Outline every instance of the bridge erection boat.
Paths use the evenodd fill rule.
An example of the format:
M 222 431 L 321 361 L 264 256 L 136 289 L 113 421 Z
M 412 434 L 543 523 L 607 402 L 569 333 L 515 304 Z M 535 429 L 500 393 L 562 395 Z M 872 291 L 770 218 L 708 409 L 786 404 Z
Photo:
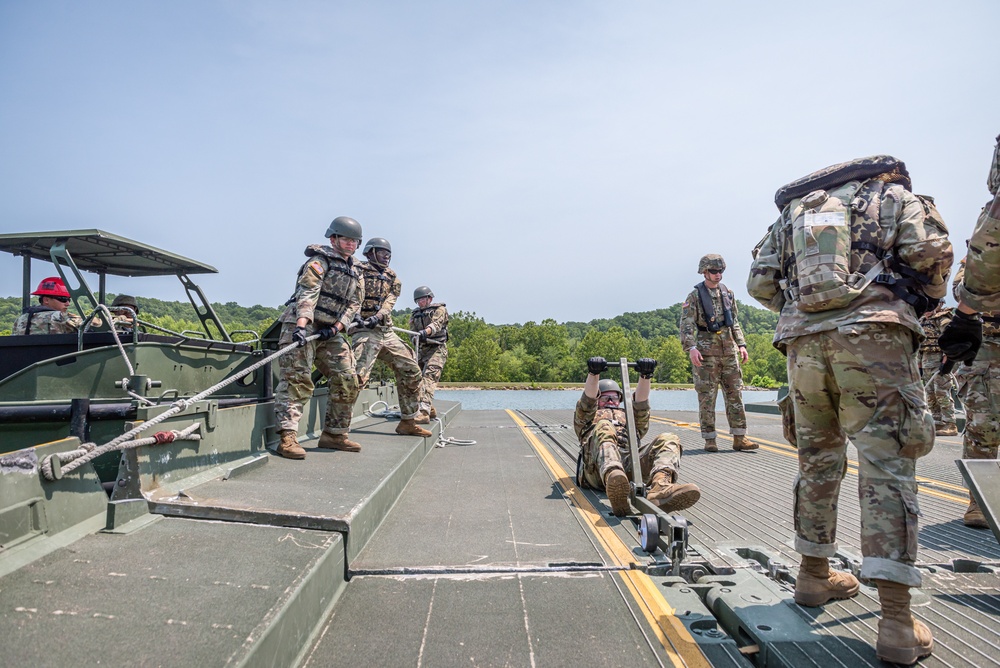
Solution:
M 55 356 L 38 355 L 0 380 L 3 444 L 0 460 L 0 631 L 5 665 L 306 666 L 874 666 L 878 595 L 867 585 L 856 598 L 807 609 L 791 601 L 799 556 L 792 550 L 791 491 L 797 453 L 782 439 L 779 416 L 749 412 L 750 432 L 762 448 L 749 452 L 703 450 L 695 413 L 654 410 L 647 439 L 667 430 L 678 434 L 684 447 L 681 479 L 701 486 L 702 499 L 681 516 L 658 515 L 637 493 L 630 517 L 614 517 L 603 494 L 577 487 L 574 474 L 578 449 L 570 411 L 515 410 L 463 411 L 460 404 L 440 401 L 432 438 L 395 435 L 392 413 L 378 408 L 397 402 L 391 384 L 367 388 L 357 402 L 352 432 L 363 451 L 354 453 L 316 449 L 327 395 L 320 385 L 301 423 L 306 460 L 274 458 L 272 378 L 268 363 L 208 397 L 200 394 L 267 359 L 276 344 L 170 333 L 125 335 L 120 350 L 110 330 L 68 338 Z M 919 566 L 924 580 L 913 611 L 933 629 L 936 647 L 924 666 L 984 666 L 1000 662 L 1000 546 L 992 534 L 962 526 L 967 490 L 954 463 L 961 453 L 960 437 L 945 437 L 919 465 L 921 522 Z M 856 463 L 843 483 L 836 567 L 857 572 L 860 564 Z M 105 445 L 171 411 L 175 413 L 92 460 L 86 444 Z M 69 256 L 82 268 L 84 251 L 63 235 Z

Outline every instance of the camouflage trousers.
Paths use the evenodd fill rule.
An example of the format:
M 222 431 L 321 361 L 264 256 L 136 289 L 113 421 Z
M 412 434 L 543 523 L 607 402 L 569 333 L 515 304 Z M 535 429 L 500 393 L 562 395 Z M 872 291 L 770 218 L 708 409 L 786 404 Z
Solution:
M 861 511 L 862 578 L 883 579 L 919 587 L 921 577 L 916 567 L 919 510 L 915 477 L 916 459 L 930 452 L 934 442 L 934 423 L 926 404 L 915 358 L 912 332 L 897 324 L 859 323 L 790 340 L 787 344 L 789 389 L 794 415 L 791 435 L 798 450 L 799 470 L 794 485 L 795 550 L 806 556 L 833 557 L 837 551 L 837 509 L 841 483 L 847 471 L 847 438 L 851 439 L 858 451 L 859 496 Z
M 394 371 L 399 396 L 399 404 L 402 419 L 410 419 L 416 416 L 418 411 L 418 397 L 422 377 L 412 352 L 391 329 L 361 329 L 352 336 L 353 353 L 356 360 L 356 369 L 360 387 L 366 387 L 376 360 L 382 360 Z
M 437 345 L 424 343 L 420 346 L 419 363 L 422 373 L 422 380 L 419 393 L 419 409 L 424 412 L 429 412 L 437 385 L 441 377 L 448 353 L 446 344 Z
M 619 447 L 615 429 L 610 420 L 599 420 L 586 441 L 581 444 L 583 459 L 583 474 L 586 484 L 593 489 L 604 490 L 604 477 L 611 468 L 621 468 L 631 477 L 631 454 L 628 448 Z M 639 448 L 640 465 L 644 485 L 648 485 L 655 473 L 663 471 L 668 473 L 672 482 L 676 481 L 679 471 L 682 448 L 677 435 L 665 432 L 658 435 L 649 443 Z
M 703 356 L 702 367 L 693 367 L 694 383 L 698 396 L 701 436 L 705 439 L 713 439 L 717 436 L 715 424 L 716 418 L 716 404 L 719 386 L 722 385 L 728 423 L 731 435 L 745 435 L 747 430 L 746 416 L 742 396 L 743 383 L 741 369 L 737 358 L 735 354 L 722 356 Z
M 996 459 L 1000 442 L 1000 359 L 974 361 L 972 366 L 959 365 L 958 375 L 959 395 L 965 405 L 966 415 L 966 422 L 963 440 L 962 459 Z
M 926 399 L 936 425 L 955 424 L 955 407 L 951 392 L 953 381 L 950 375 L 945 376 L 938 374 L 925 388 Z M 921 372 L 924 379 L 930 378 L 939 371 L 943 355 L 939 352 L 926 352 L 921 354 Z
M 275 410 L 279 430 L 292 430 L 297 432 L 304 404 L 311 399 L 314 388 L 312 378 L 313 363 L 328 380 L 329 392 L 323 430 L 332 434 L 348 433 L 353 415 L 353 408 L 359 392 L 353 353 L 347 340 L 343 334 L 336 334 L 326 341 L 312 341 L 279 357 L 280 380 L 275 390 Z M 279 346 L 283 347 L 292 343 L 292 334 L 295 329 L 295 322 L 282 324 Z M 306 335 L 314 334 L 314 328 L 311 324 Z

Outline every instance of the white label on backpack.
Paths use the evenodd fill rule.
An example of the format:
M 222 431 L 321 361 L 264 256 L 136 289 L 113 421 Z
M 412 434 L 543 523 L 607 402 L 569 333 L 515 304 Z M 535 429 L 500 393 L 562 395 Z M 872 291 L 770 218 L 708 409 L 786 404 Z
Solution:
M 835 211 L 833 212 L 806 212 L 804 223 L 805 227 L 821 227 L 846 226 L 846 212 L 842 211 Z

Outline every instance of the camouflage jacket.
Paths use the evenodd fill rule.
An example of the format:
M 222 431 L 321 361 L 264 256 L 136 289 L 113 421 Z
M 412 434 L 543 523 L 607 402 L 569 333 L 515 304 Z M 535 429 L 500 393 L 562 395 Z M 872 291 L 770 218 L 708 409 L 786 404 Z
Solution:
M 446 343 L 448 338 L 448 314 L 445 303 L 433 303 L 422 309 L 418 308 L 412 311 L 409 323 L 409 329 L 413 331 L 419 331 L 430 327 L 431 333 L 427 338 L 428 342 L 442 345 Z
M 15 322 L 12 331 L 12 335 L 37 334 L 53 334 L 76 333 L 83 322 L 81 317 L 68 312 L 66 313 L 40 305 L 36 305 L 28 308 Z
M 981 311 L 1000 312 L 1000 194 L 1000 137 L 998 135 L 991 166 L 987 181 L 987 187 L 993 198 L 983 209 L 978 219 L 969 244 L 967 270 L 955 293 L 957 299 L 971 308 Z
M 596 398 L 589 397 L 584 393 L 576 406 L 574 417 L 574 428 L 581 445 L 585 444 L 594 428 L 597 421 L 606 419 L 611 421 L 615 429 L 619 450 L 629 450 L 626 420 L 626 413 L 624 408 L 610 409 L 598 409 L 598 402 Z M 649 400 L 641 402 L 633 402 L 633 409 L 635 416 L 637 438 L 641 441 L 648 431 L 650 412 Z
M 996 311 L 984 311 L 980 313 L 983 319 L 983 341 L 976 359 L 981 360 L 989 360 L 1000 359 L 1000 310 Z M 960 262 L 958 270 L 953 280 L 953 293 L 958 299 L 965 275 L 967 258 L 963 258 Z
M 953 309 L 942 305 L 935 309 L 925 314 L 920 318 L 919 322 L 924 332 L 924 338 L 919 347 L 920 353 L 940 353 L 940 348 L 938 342 L 941 333 L 950 321 L 953 314 Z
M 329 246 L 312 245 L 306 248 L 305 254 L 310 258 L 300 269 L 297 277 L 295 293 L 288 303 L 281 317 L 281 322 L 294 322 L 299 318 L 307 318 L 316 328 L 329 327 L 340 321 L 345 330 L 359 311 L 364 295 L 364 279 L 353 258 L 344 259 Z
M 392 326 L 391 314 L 401 292 L 401 283 L 394 271 L 387 267 L 381 271 L 370 262 L 361 262 L 359 266 L 364 278 L 364 298 L 361 304 L 360 313 L 361 318 L 377 316 L 383 328 Z
M 975 310 L 996 312 L 1000 310 L 1000 196 L 996 196 L 981 212 L 969 243 L 969 249 L 964 279 L 955 292 L 955 298 Z
M 734 354 L 736 348 L 747 345 L 738 318 L 738 312 L 735 298 L 731 290 L 720 284 L 719 288 L 707 290 L 711 296 L 714 310 L 719 318 L 723 312 L 722 290 L 726 291 L 731 307 L 733 322 L 731 327 L 723 327 L 714 333 L 709 331 L 705 311 L 700 299 L 697 287 L 688 296 L 682 304 L 682 314 L 680 322 L 680 337 L 682 346 L 685 353 L 696 347 L 703 356 L 728 356 Z
M 846 307 L 816 312 L 806 312 L 798 309 L 795 301 L 787 301 L 779 282 L 784 279 L 784 268 L 787 262 L 794 262 L 790 235 L 791 227 L 790 205 L 784 208 L 781 215 L 754 250 L 754 258 L 747 284 L 748 293 L 767 308 L 780 314 L 774 340 L 776 347 L 783 350 L 783 342 L 798 336 L 833 330 L 843 326 L 863 322 L 900 324 L 921 335 L 915 309 L 882 284 L 872 283 Z M 928 297 L 940 299 L 945 295 L 953 258 L 952 247 L 945 229 L 936 221 L 926 216 L 923 205 L 917 197 L 900 185 L 893 183 L 883 189 L 879 203 L 879 221 L 885 221 L 891 235 L 888 246 L 894 257 L 929 280 L 923 289 Z

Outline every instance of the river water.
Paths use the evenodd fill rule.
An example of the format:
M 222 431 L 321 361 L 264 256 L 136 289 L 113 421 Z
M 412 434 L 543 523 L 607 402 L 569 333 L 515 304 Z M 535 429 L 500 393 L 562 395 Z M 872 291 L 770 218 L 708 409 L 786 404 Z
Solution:
M 460 401 L 464 410 L 486 410 L 509 409 L 536 410 L 573 410 L 582 393 L 580 390 L 454 390 L 438 389 L 435 394 L 435 398 L 445 401 Z M 698 411 L 697 393 L 693 390 L 651 390 L 650 402 L 652 410 Z M 777 391 L 743 391 L 743 399 L 745 403 L 753 403 L 777 400 Z M 716 411 L 725 411 L 721 392 L 717 400 Z

